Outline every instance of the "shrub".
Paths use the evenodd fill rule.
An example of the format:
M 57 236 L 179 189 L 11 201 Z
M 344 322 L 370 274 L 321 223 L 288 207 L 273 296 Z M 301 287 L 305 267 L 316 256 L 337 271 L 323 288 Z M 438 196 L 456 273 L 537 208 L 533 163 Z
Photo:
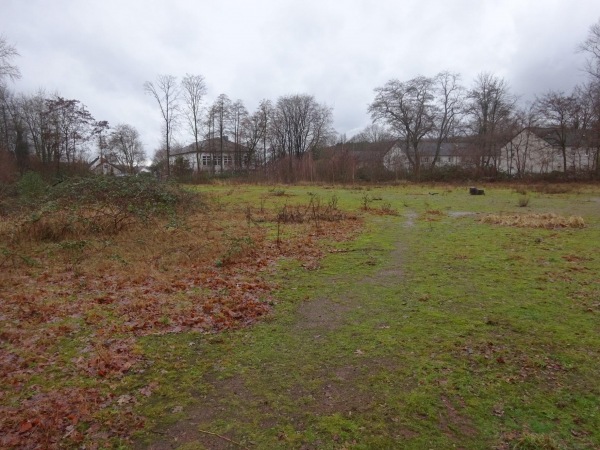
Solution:
M 59 241 L 70 238 L 76 238 L 88 234 L 113 234 L 135 223 L 145 223 L 154 218 L 174 216 L 184 205 L 188 206 L 192 203 L 186 200 L 193 194 L 187 193 L 174 184 L 162 183 L 152 178 L 146 177 L 90 177 L 66 180 L 49 189 L 45 195 L 39 196 L 37 181 L 27 180 L 23 183 L 30 198 L 36 199 L 35 204 L 31 206 L 28 213 L 16 220 L 11 235 L 18 239 L 26 236 L 35 240 L 44 240 Z
M 520 207 L 524 207 L 528 206 L 530 198 L 526 195 L 524 195 L 520 197 L 518 201 L 518 206 Z
M 48 186 L 37 172 L 33 172 L 29 171 L 23 175 L 17 184 L 17 187 L 20 197 L 27 202 L 35 201 L 41 198 L 46 192 Z
M 525 187 L 523 186 L 518 186 L 514 188 L 514 191 L 518 194 L 523 195 L 521 196 L 525 196 L 527 195 L 527 191 Z
M 218 267 L 223 267 L 231 264 L 242 257 L 251 254 L 257 246 L 251 236 L 244 236 L 242 237 L 236 237 L 230 238 L 225 251 L 221 257 L 215 261 L 215 265 Z

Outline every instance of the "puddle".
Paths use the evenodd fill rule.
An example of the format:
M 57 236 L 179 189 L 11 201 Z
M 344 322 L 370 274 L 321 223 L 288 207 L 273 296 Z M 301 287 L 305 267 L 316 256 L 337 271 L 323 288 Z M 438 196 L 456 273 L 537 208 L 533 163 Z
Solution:
M 451 217 L 459 217 L 474 216 L 478 214 L 479 213 L 474 212 L 464 211 L 452 211 L 447 214 Z

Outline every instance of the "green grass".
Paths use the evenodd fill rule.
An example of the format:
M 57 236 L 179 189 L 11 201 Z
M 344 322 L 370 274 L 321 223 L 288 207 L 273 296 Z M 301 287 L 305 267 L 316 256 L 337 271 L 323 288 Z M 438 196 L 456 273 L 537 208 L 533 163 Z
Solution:
M 250 328 L 218 335 L 183 334 L 143 338 L 143 351 L 149 362 L 146 373 L 130 380 L 142 386 L 155 380 L 160 388 L 138 410 L 149 418 L 148 431 L 137 436 L 139 448 L 180 435 L 179 448 L 240 448 L 214 433 L 252 449 L 316 448 L 320 449 L 427 448 L 592 448 L 600 446 L 600 297 L 598 244 L 600 240 L 600 191 L 589 188 L 562 194 L 530 193 L 527 208 L 519 207 L 519 194 L 509 188 L 486 187 L 486 196 L 469 197 L 466 188 L 404 186 L 366 189 L 296 187 L 269 188 L 252 186 L 199 187 L 212 193 L 225 204 L 259 209 L 260 197 L 271 212 L 284 204 L 305 204 L 311 192 L 326 201 L 335 193 L 343 210 L 358 211 L 366 191 L 381 199 L 370 203 L 371 208 L 388 202 L 400 216 L 366 215 L 365 231 L 353 242 L 334 245 L 339 250 L 326 256 L 318 270 L 308 271 L 295 262 L 282 263 L 277 272 L 277 307 L 267 320 Z M 478 222 L 483 213 L 520 212 L 524 211 L 582 215 L 587 225 L 584 229 L 545 230 L 502 227 Z

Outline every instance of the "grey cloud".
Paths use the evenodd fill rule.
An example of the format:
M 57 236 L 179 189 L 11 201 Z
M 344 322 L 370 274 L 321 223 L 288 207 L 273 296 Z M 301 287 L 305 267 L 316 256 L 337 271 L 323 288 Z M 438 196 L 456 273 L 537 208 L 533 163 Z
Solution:
M 131 0 L 80 1 L 76 0 L 4 0 L 0 28 L 23 56 L 17 61 L 23 76 L 14 89 L 30 92 L 42 87 L 82 101 L 98 119 L 131 123 L 139 130 L 150 154 L 158 145 L 160 134 L 159 114 L 152 100 L 143 94 L 142 83 L 164 72 L 181 77 L 187 73 L 203 74 L 209 87 L 207 102 L 222 93 L 244 101 L 250 111 L 264 98 L 274 99 L 289 93 L 308 93 L 334 108 L 335 126 L 340 133 L 360 129 L 370 122 L 366 109 L 373 96 L 373 89 L 391 78 L 409 79 L 419 74 L 432 75 L 446 69 L 461 73 L 467 87 L 479 72 L 489 71 L 507 78 L 516 94 L 530 97 L 550 89 L 570 90 L 581 78 L 582 56 L 575 53 L 576 45 L 586 37 L 588 27 L 600 17 L 600 4 L 594 0 L 565 1 L 477 0 L 383 0 L 376 2 L 349 0 L 343 3 L 324 0 L 191 1 Z

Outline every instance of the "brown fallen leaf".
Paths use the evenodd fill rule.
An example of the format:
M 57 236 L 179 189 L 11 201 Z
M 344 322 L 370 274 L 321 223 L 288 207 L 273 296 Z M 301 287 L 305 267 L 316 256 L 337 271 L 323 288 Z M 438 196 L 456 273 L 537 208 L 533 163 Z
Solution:
M 27 432 L 33 428 L 33 424 L 29 421 L 25 421 L 21 423 L 19 427 L 19 433 L 21 433 L 22 434 Z

